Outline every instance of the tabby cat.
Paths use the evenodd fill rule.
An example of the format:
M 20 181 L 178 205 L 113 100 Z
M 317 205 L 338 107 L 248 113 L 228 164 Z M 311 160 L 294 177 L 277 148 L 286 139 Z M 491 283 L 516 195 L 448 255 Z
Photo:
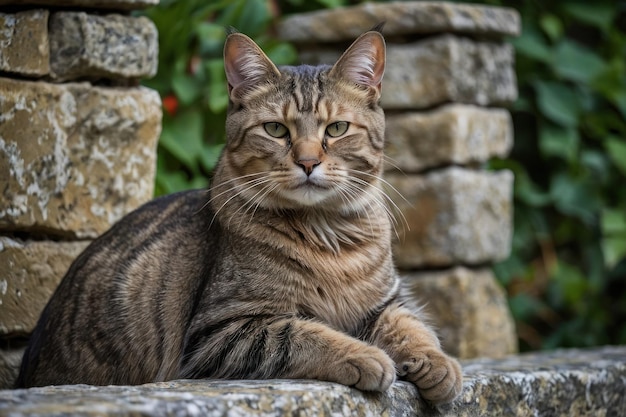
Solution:
M 385 41 L 378 31 L 369 31 L 357 39 L 333 66 L 276 67 L 252 40 L 239 32 L 228 35 L 224 51 L 230 101 L 226 125 L 227 143 L 219 161 L 210 191 L 187 191 L 157 199 L 126 216 L 92 244 L 74 262 L 42 314 L 25 353 L 17 385 L 27 387 L 55 384 L 137 384 L 181 378 L 302 378 L 332 381 L 369 391 L 385 391 L 397 376 L 414 383 L 424 398 L 435 404 L 452 401 L 461 391 L 462 375 L 458 362 L 442 352 L 436 334 L 414 312 L 404 306 L 390 248 L 392 224 L 381 186 L 384 137 L 384 114 L 379 104 L 385 61 Z

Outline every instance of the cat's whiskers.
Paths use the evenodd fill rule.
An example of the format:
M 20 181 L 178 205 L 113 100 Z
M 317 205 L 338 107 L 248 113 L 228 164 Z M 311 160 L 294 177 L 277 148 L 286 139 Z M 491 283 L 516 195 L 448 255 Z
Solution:
M 233 199 L 240 196 L 244 193 L 254 188 L 272 181 L 271 178 L 264 177 L 250 180 L 242 184 L 237 184 L 226 190 L 212 197 L 207 204 L 214 200 L 216 198 L 222 195 L 236 190 L 241 187 L 245 187 L 245 188 L 236 192 L 231 196 L 216 210 L 212 219 L 210 225 L 212 225 L 216 218 L 223 208 L 227 206 Z M 232 218 L 232 215 L 229 217 Z
M 354 202 L 356 199 L 360 197 L 357 191 L 354 190 L 349 183 L 342 183 L 336 188 L 344 200 L 351 206 L 353 211 L 357 214 L 357 216 L 361 221 L 361 212 L 364 211 L 367 218 L 367 222 L 370 228 L 370 231 L 373 236 L 375 234 L 372 220 L 370 214 L 370 210 L 359 210 L 356 206 Z M 367 206 L 371 209 L 373 209 L 372 203 L 368 198 L 367 202 Z
M 276 188 L 278 188 L 279 184 L 275 184 L 272 186 L 265 187 L 266 191 L 258 198 L 251 215 L 249 218 L 248 224 L 250 224 L 260 205 L 266 198 L 269 194 L 273 192 Z M 247 209 L 246 212 L 248 211 Z
M 394 192 L 408 205 L 412 207 L 413 205 L 390 183 L 384 179 L 380 176 L 361 171 L 356 170 L 352 169 L 348 169 L 348 171 L 364 175 L 370 177 L 379 181 L 384 185 L 390 188 Z M 385 199 L 394 209 L 400 216 L 402 220 L 403 226 L 410 230 L 409 224 L 401 209 L 389 195 L 381 188 L 377 185 L 371 185 L 376 187 L 380 191 L 382 195 Z M 371 184 L 366 181 L 355 176 L 350 177 L 364 185 Z
M 400 235 L 398 231 L 398 221 L 396 216 L 392 212 L 387 203 L 388 200 L 399 211 L 400 215 L 404 220 L 404 223 L 408 229 L 408 224 L 402 213 L 399 209 L 384 191 L 380 189 L 377 185 L 368 182 L 362 179 L 355 177 L 350 177 L 351 181 L 354 183 L 351 186 L 363 193 L 366 193 L 368 197 L 368 203 L 373 210 L 374 204 L 384 211 L 385 214 L 389 219 L 395 235 L 400 240 Z M 369 187 L 370 187 L 376 190 L 375 192 L 370 190 Z
M 386 202 L 389 198 L 380 188 L 368 182 L 358 178 L 350 178 L 353 182 L 352 186 L 356 189 L 361 190 L 361 192 L 366 193 L 368 197 L 368 204 L 373 210 L 376 205 L 383 211 L 389 220 L 395 234 L 399 239 L 399 234 L 397 228 L 398 224 L 398 220 L 393 214 Z M 369 190 L 368 186 L 376 190 L 374 191 Z
M 225 193 L 233 190 L 234 186 L 216 195 L 211 194 L 219 188 L 229 184 L 235 181 L 238 181 L 242 179 L 254 176 L 261 176 L 267 174 L 267 172 L 259 172 L 257 173 L 248 174 L 233 178 L 229 180 L 213 185 L 203 192 L 208 193 L 210 197 L 202 207 L 196 212 L 198 213 L 205 209 L 215 198 L 220 196 Z M 242 184 L 245 185 L 246 183 Z
M 263 187 L 251 197 L 229 217 L 229 225 L 232 218 L 244 208 L 246 210 L 242 213 L 242 217 L 246 217 L 252 208 L 252 212 L 250 216 L 248 216 L 248 225 L 250 224 L 259 207 L 269 194 L 276 189 L 280 185 L 273 181 L 268 181 L 269 183 L 264 183 Z
M 404 174 L 405 174 L 403 170 L 397 164 L 397 160 L 388 156 L 385 154 L 383 154 L 383 156 L 384 160 L 396 170 L 401 173 Z

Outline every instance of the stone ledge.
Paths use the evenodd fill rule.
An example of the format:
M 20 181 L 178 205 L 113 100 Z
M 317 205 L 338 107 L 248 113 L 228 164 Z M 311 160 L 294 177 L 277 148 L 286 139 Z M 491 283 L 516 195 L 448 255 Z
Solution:
M 508 8 L 438 2 L 415 2 L 394 2 L 381 4 L 367 3 L 357 6 L 300 14 L 286 18 L 279 26 L 279 34 L 285 40 L 302 43 L 319 42 L 333 42 L 351 40 L 383 21 L 385 22 L 384 33 L 391 36 L 396 35 L 423 34 L 449 32 L 464 33 L 499 37 L 504 36 L 517 36 L 520 32 L 520 17 L 516 10 Z
M 82 385 L 50 387 L 0 391 L 0 415 L 16 417 L 30 415 L 116 416 L 125 415 L 162 416 L 197 415 L 224 416 L 260 415 L 267 416 L 293 415 L 304 416 L 407 416 L 471 417 L 500 415 L 535 416 L 566 416 L 579 417 L 593 415 L 617 416 L 626 409 L 626 347 L 605 347 L 592 350 L 567 350 L 509 357 L 501 360 L 477 360 L 464 362 L 465 376 L 464 391 L 456 402 L 435 409 L 419 400 L 416 387 L 404 382 L 396 382 L 386 394 L 365 393 L 343 386 L 326 382 L 282 380 L 266 381 L 193 381 L 185 380 L 131 387 L 125 386 L 94 387 Z

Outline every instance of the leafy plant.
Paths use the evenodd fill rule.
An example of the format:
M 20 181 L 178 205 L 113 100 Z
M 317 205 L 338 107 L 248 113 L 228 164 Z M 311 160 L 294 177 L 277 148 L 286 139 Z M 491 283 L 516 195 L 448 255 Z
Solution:
M 522 36 L 512 41 L 516 49 L 520 98 L 513 108 L 516 144 L 509 160 L 493 162 L 493 167 L 512 169 L 516 174 L 515 197 L 515 233 L 512 257 L 495 267 L 497 275 L 507 287 L 523 348 L 553 348 L 559 346 L 586 346 L 610 343 L 626 343 L 626 188 L 624 184 L 626 172 L 626 36 L 624 11 L 613 1 L 584 2 L 570 1 L 545 3 L 516 1 L 505 4 L 519 8 L 524 23 Z

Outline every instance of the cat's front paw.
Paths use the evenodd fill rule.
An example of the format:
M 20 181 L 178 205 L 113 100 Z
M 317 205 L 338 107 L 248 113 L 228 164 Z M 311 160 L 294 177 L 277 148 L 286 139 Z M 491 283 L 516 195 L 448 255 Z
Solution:
M 461 393 L 463 377 L 461 367 L 457 361 L 439 350 L 434 348 L 417 351 L 409 358 L 397 364 L 398 375 L 407 380 L 415 384 L 418 388 L 423 398 L 434 404 L 441 404 L 451 402 Z
M 364 391 L 377 391 L 381 392 L 386 391 L 395 380 L 396 371 L 393 360 L 381 349 L 374 347 L 368 347 L 357 352 L 350 353 L 336 369 L 339 382 L 345 385 L 352 386 Z

